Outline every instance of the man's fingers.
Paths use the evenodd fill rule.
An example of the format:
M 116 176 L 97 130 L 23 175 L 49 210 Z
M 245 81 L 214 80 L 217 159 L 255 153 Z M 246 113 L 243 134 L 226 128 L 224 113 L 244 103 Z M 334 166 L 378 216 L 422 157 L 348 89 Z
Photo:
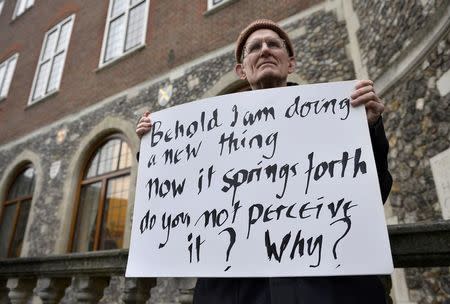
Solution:
M 373 81 L 369 80 L 362 80 L 358 81 L 355 87 L 356 90 L 365 86 L 373 86 Z
M 136 130 L 135 131 L 139 138 L 141 139 L 143 135 L 144 135 L 150 131 L 152 126 L 152 123 L 150 117 L 150 111 L 145 111 L 141 117 L 140 117 L 136 126 Z
M 373 101 L 367 104 L 366 103 L 366 108 L 367 118 L 369 125 L 372 125 L 378 121 L 381 115 L 384 111 L 384 105 L 381 103 Z
M 138 124 L 137 127 L 138 128 L 143 128 L 150 129 L 152 127 L 152 123 L 142 122 Z
M 352 92 L 354 93 L 351 94 L 351 98 L 354 99 L 358 98 L 360 96 L 370 92 L 374 92 L 374 87 L 370 85 L 368 85 L 363 87 L 362 87 Z
M 374 90 L 373 81 L 369 80 L 360 80 L 356 85 L 354 90 L 351 95 L 351 102 L 352 106 L 357 106 L 364 105 L 367 113 L 367 118 L 370 125 L 376 122 L 384 111 L 384 104 L 380 100 Z
M 142 136 L 149 132 L 151 128 L 152 127 L 143 126 L 136 128 L 136 133 L 140 139 L 141 137 L 142 139 Z
M 379 100 L 376 94 L 372 91 L 362 95 L 357 98 L 352 100 L 351 103 L 353 106 L 357 106 L 365 104 L 371 101 L 379 102 Z
M 151 123 L 151 119 L 148 117 L 142 117 L 138 122 L 138 124 L 143 123 Z
M 148 111 L 147 111 L 143 113 L 141 117 L 140 116 L 137 122 L 137 124 L 141 123 L 142 122 L 151 122 L 150 115 L 151 113 Z
M 385 108 L 383 103 L 379 102 L 372 101 L 366 104 L 366 111 L 368 112 L 372 112 L 373 114 L 380 115 L 383 113 Z
M 149 127 L 140 127 L 136 129 L 136 133 L 140 134 L 144 134 L 150 131 L 151 128 Z

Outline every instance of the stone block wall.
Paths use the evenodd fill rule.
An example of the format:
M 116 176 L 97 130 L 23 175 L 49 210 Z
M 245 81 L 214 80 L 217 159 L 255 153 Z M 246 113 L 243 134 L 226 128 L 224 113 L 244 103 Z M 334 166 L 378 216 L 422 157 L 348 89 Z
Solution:
M 450 35 L 447 27 L 441 38 L 429 48 L 424 58 L 418 58 L 414 65 L 406 67 L 405 75 L 392 86 L 383 97 L 386 107 L 384 117 L 385 127 L 390 144 L 389 165 L 394 181 L 389 201 L 395 215 L 400 223 L 430 222 L 442 220 L 442 211 L 437 195 L 429 159 L 450 147 L 450 94 L 441 92 L 437 86 L 443 76 L 449 73 L 450 65 Z M 354 8 L 359 18 L 360 27 L 357 33 L 363 63 L 366 67 L 370 78 L 375 80 L 383 75 L 389 67 L 401 61 L 405 56 L 409 56 L 408 51 L 430 35 L 441 17 L 448 9 L 448 2 L 442 1 L 368 1 L 353 0 Z M 416 303 L 448 303 L 450 296 L 450 272 L 447 268 L 415 268 L 405 269 L 406 281 L 409 291 L 410 300 Z
M 391 146 L 390 151 L 389 164 L 394 182 L 389 201 L 400 223 L 429 222 L 442 220 L 442 211 L 437 195 L 430 164 L 430 158 L 450 147 L 450 93 L 442 96 L 436 85 L 437 81 L 446 73 L 450 72 L 450 33 L 447 33 L 431 50 L 421 62 L 401 81 L 383 97 L 387 107 L 384 118 L 387 135 Z M 431 269 L 405 269 L 407 284 L 410 291 L 411 300 L 421 303 L 447 303 L 450 298 L 450 273 L 449 268 L 435 268 Z
M 349 42 L 345 21 L 339 20 L 335 12 L 331 11 L 325 12 L 321 11 L 297 22 L 291 24 L 286 27 L 287 30 L 292 30 L 304 29 L 304 34 L 294 41 L 294 47 L 297 53 L 297 60 L 296 73 L 307 83 L 313 83 L 335 81 L 350 80 L 355 78 L 353 63 L 346 52 L 346 46 Z
M 368 71 L 371 79 L 377 79 L 386 69 L 389 65 L 401 56 L 404 51 L 416 43 L 427 34 L 427 28 L 435 23 L 448 4 L 446 0 L 413 0 L 391 1 L 378 0 L 376 1 L 353 0 L 353 5 L 359 19 L 360 27 L 357 34 L 360 44 L 363 63 L 367 65 Z
M 436 82 L 442 75 L 450 69 L 450 35 L 446 35 L 439 43 L 417 67 L 407 77 L 384 96 L 386 104 L 385 124 L 391 148 L 390 155 L 390 167 L 394 180 L 394 185 L 391 193 L 390 200 L 400 223 L 411 223 L 422 221 L 442 220 L 442 215 L 435 188 L 429 161 L 430 158 L 450 147 L 450 93 L 442 97 L 436 86 Z

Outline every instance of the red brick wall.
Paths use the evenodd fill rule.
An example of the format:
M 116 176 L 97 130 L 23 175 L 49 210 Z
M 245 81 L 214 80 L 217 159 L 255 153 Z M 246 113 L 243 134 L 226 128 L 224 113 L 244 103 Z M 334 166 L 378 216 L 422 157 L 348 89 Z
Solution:
M 107 68 L 97 71 L 104 32 L 109 1 L 63 0 L 37 0 L 33 7 L 13 21 L 11 20 L 16 0 L 5 1 L 5 6 L 0 17 L 0 62 L 19 50 L 19 58 L 7 99 L 0 102 L 0 145 L 22 136 L 34 130 L 82 109 L 129 87 L 162 74 L 174 67 L 233 42 L 242 28 L 256 18 L 268 18 L 279 21 L 324 0 L 240 0 L 210 15 L 204 16 L 208 0 L 151 0 L 146 41 L 147 46 L 142 50 Z M 76 15 L 59 92 L 55 95 L 31 106 L 27 104 L 45 32 L 50 28 L 72 13 Z M 168 53 L 173 48 L 174 60 L 168 63 Z

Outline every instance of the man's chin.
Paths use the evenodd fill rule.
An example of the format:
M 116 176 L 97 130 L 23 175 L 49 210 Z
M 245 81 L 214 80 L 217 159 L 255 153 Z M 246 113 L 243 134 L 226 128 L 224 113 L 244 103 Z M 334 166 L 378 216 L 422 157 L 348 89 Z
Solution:
M 278 73 L 273 73 L 267 72 L 260 75 L 259 76 L 255 81 L 251 82 L 249 81 L 253 89 L 272 88 L 279 87 L 285 85 L 287 77 L 288 76 L 284 77 Z
M 280 72 L 272 69 L 266 69 L 259 74 L 258 81 L 259 82 L 267 82 L 278 81 L 283 78 L 281 74 L 280 76 Z

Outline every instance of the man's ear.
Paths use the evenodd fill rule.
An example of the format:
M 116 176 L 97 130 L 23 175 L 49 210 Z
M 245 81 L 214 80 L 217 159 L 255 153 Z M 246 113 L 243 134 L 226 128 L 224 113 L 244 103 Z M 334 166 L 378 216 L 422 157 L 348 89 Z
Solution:
M 291 56 L 293 57 L 289 57 L 288 73 L 290 74 L 294 72 L 295 72 L 296 62 L 295 56 Z
M 242 64 L 239 63 L 235 65 L 235 72 L 240 79 L 244 80 L 246 79 L 246 75 L 244 71 L 244 69 L 242 65 Z

